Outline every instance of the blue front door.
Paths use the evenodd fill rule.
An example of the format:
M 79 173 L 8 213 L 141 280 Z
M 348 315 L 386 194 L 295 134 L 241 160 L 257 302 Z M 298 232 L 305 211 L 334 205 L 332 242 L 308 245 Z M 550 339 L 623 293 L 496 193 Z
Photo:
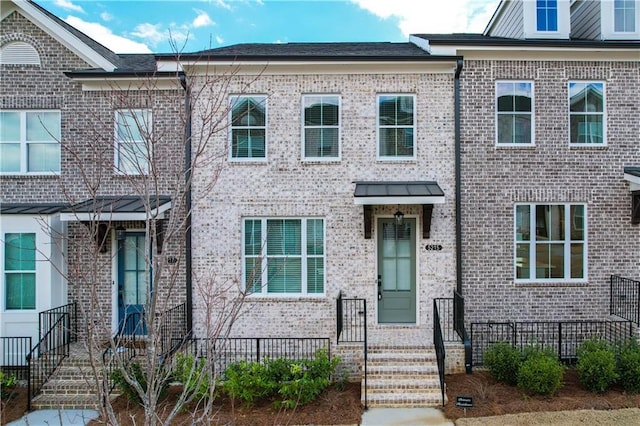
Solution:
M 119 332 L 126 334 L 146 334 L 145 307 L 147 300 L 148 290 L 151 284 L 149 269 L 146 264 L 150 257 L 145 255 L 145 233 L 139 232 L 127 232 L 124 240 L 118 241 L 118 300 L 119 322 Z

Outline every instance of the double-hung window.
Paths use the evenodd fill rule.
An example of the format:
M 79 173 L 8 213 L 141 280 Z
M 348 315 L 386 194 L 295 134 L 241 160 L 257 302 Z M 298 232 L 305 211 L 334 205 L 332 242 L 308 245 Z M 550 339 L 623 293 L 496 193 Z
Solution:
M 35 233 L 4 233 L 4 268 L 5 290 L 5 310 L 31 310 L 36 308 L 36 238 Z
M 606 143 L 605 134 L 605 86 L 603 82 L 569 82 L 569 106 L 570 128 L 570 145 L 603 145 Z
M 615 0 L 613 5 L 614 11 L 613 15 L 614 23 L 614 31 L 621 33 L 636 33 L 636 20 L 637 16 L 636 7 L 637 0 Z
M 235 96 L 230 98 L 231 114 L 231 128 L 230 135 L 231 139 L 230 146 L 231 158 L 239 160 L 266 159 L 266 96 L 261 96 L 253 95 L 251 96 Z
M 337 95 L 306 95 L 302 97 L 303 105 L 303 157 L 306 159 L 338 159 L 340 155 L 340 116 L 339 112 L 340 104 L 340 97 Z
M 115 114 L 115 131 L 116 135 L 115 148 L 115 163 L 116 171 L 125 174 L 133 175 L 140 174 L 138 175 L 148 174 L 149 170 L 149 166 L 152 158 L 152 114 L 150 110 L 146 109 L 134 109 L 132 110 L 118 110 Z
M 558 31 L 558 0 L 536 0 L 536 29 L 540 32 L 554 32 Z
M 378 148 L 379 157 L 386 159 L 400 159 L 415 158 L 415 111 L 414 107 L 415 103 L 415 95 L 400 95 L 386 94 L 384 95 L 378 95 L 378 137 L 379 141 Z
M 288 219 L 272 218 L 244 219 L 244 234 L 243 255 L 244 259 L 243 272 L 245 287 L 249 292 L 256 294 L 323 294 L 325 278 L 324 220 L 318 218 Z
M 586 280 L 586 259 L 587 255 L 586 238 L 586 206 L 581 204 L 517 204 L 515 208 L 515 281 L 529 282 L 534 281 L 555 281 L 579 282 Z
M 496 141 L 497 145 L 532 145 L 534 141 L 533 135 L 534 121 L 533 83 L 529 82 L 509 81 L 498 81 L 496 85 Z
M 7 174 L 56 174 L 60 172 L 61 112 L 49 110 L 2 110 L 0 114 L 0 173 Z

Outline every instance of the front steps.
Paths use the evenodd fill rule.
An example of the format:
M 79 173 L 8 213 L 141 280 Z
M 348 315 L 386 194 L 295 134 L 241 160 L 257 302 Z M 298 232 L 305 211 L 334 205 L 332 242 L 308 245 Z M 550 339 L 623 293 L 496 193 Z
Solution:
M 367 399 L 366 403 L 368 407 L 404 408 L 417 407 L 434 407 L 442 405 L 442 395 L 439 380 L 435 350 L 431 347 L 409 346 L 375 346 L 368 349 Z M 361 393 L 362 403 L 365 405 L 365 384 L 363 379 Z

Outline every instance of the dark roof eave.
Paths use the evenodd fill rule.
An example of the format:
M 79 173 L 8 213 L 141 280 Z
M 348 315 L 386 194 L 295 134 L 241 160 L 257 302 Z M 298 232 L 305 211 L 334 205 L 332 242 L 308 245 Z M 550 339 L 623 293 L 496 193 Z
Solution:
M 640 41 L 613 41 L 609 40 L 605 41 L 589 40 L 558 40 L 536 39 L 514 39 L 483 37 L 465 37 L 439 38 L 436 34 L 436 38 L 430 38 L 434 35 L 424 35 L 418 34 L 415 36 L 428 40 L 430 45 L 444 45 L 495 46 L 499 47 L 502 46 L 536 47 L 587 48 L 591 49 L 596 48 L 617 48 L 640 49 Z
M 190 60 L 218 62 L 258 62 L 262 63 L 267 62 L 273 63 L 278 62 L 454 62 L 463 57 L 458 55 L 429 55 L 425 52 L 425 56 L 366 56 L 344 55 L 322 56 L 286 55 L 212 55 L 190 54 L 182 55 L 181 59 L 186 60 Z M 176 59 L 174 55 L 155 55 L 158 60 Z
M 110 71 L 112 72 L 101 70 L 87 70 L 85 71 L 70 71 L 63 73 L 68 77 L 72 79 L 92 78 L 96 78 L 100 77 L 112 79 L 125 78 L 175 78 L 175 77 L 183 74 L 183 72 L 169 71 L 165 71 L 161 72 L 157 71 Z

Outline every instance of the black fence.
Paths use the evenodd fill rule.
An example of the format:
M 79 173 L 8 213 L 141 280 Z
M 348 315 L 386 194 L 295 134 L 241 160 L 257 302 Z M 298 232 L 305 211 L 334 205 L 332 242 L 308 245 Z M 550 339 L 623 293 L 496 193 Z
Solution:
M 28 365 L 26 359 L 26 355 L 30 352 L 32 345 L 32 337 L 0 337 L 0 370 L 9 375 L 14 375 L 19 380 L 28 380 Z
M 499 322 L 471 323 L 472 362 L 474 366 L 483 365 L 483 353 L 492 345 L 498 342 L 506 342 L 520 349 L 534 345 L 551 350 L 558 354 L 558 358 L 565 363 L 574 363 L 577 359 L 577 348 L 586 340 L 593 338 L 600 338 L 612 343 L 621 343 L 633 338 L 635 329 L 632 321 L 569 321 L 565 322 Z
M 445 382 L 444 378 L 445 374 L 445 359 L 446 355 L 441 324 L 441 319 L 439 313 L 439 308 L 438 299 L 434 299 L 433 310 L 434 317 L 433 326 L 433 339 L 435 348 L 440 385 L 442 396 L 442 405 L 445 406 Z
M 613 274 L 610 278 L 610 314 L 620 317 L 633 322 L 637 325 L 640 324 L 640 281 L 624 278 Z
M 455 330 L 454 317 L 454 298 L 434 298 L 434 312 L 437 310 L 439 321 L 439 325 L 443 342 L 459 342 L 460 338 Z
M 160 349 L 162 354 L 165 355 L 174 351 L 182 345 L 187 337 L 188 333 L 186 319 L 186 303 L 182 303 L 158 315 L 156 320 L 159 321 L 159 327 Z
M 368 389 L 367 385 L 368 371 L 368 353 L 367 330 L 367 315 L 366 300 L 358 298 L 344 298 L 341 291 L 336 300 L 337 343 L 363 343 L 363 376 L 365 393 L 364 398 L 364 403 L 365 409 L 368 408 Z
M 69 318 L 69 336 L 70 342 L 76 342 L 78 333 L 78 314 L 77 305 L 75 302 L 44 311 L 39 313 L 39 338 L 42 338 L 58 321 L 62 316 L 67 315 Z

